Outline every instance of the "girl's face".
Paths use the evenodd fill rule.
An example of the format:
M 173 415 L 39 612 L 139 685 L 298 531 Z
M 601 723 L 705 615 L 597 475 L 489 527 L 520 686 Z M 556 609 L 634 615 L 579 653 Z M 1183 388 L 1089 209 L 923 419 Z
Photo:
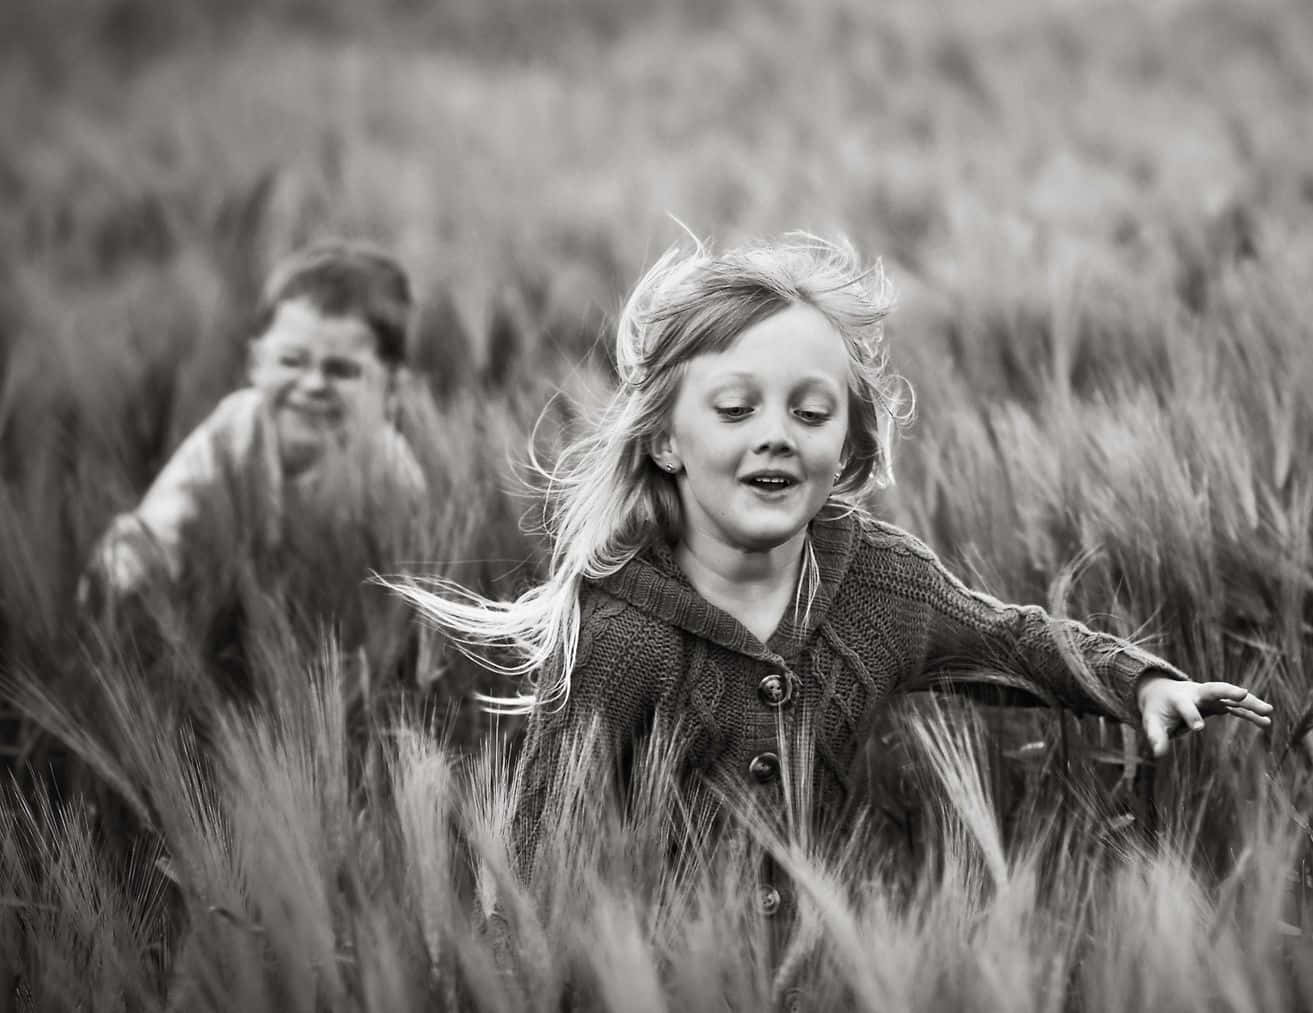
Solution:
M 688 361 L 666 434 L 654 444 L 654 457 L 663 468 L 673 465 L 682 506 L 685 541 L 710 540 L 748 552 L 775 549 L 802 531 L 827 500 L 842 462 L 848 426 L 848 351 L 840 334 L 816 308 L 797 303 L 745 329 L 726 351 L 697 356 Z

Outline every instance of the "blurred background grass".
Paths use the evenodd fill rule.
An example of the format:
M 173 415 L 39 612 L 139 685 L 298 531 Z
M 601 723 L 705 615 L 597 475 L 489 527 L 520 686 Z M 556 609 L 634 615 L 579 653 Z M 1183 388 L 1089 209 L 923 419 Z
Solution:
M 418 435 L 442 506 L 435 563 L 477 560 L 471 583 L 526 580 L 507 463 L 553 389 L 581 392 L 604 376 L 609 324 L 638 272 L 687 227 L 723 242 L 790 228 L 848 232 L 869 256 L 882 256 L 902 298 L 889 329 L 894 364 L 917 388 L 921 418 L 898 453 L 899 488 L 877 504 L 1005 596 L 1046 601 L 1054 576 L 1081 553 L 1095 553 L 1094 574 L 1075 586 L 1077 612 L 1110 612 L 1113 626 L 1167 635 L 1187 665 L 1219 650 L 1222 633 L 1280 635 L 1284 652 L 1303 647 L 1310 487 L 1303 472 L 1313 432 L 1308 294 L 1313 268 L 1313 17 L 1302 3 L 955 3 L 401 2 L 347 4 L 14 0 L 4 9 L 0 136 L 0 463 L 3 467 L 6 641 L 58 640 L 73 576 L 109 514 L 132 505 L 177 442 L 241 378 L 250 306 L 271 259 L 311 237 L 341 232 L 372 237 L 399 252 L 423 299 L 412 359 L 439 399 L 438 420 Z M 477 494 L 451 474 L 480 471 Z
M 1278 673 L 1291 688 L 1290 723 L 1305 713 L 1311 487 L 1302 467 L 1313 442 L 1309 316 L 1313 204 L 1313 18 L 1301 3 L 943 3 L 267 3 L 19 2 L 6 5 L 0 156 L 0 303 L 5 647 L 12 657 L 46 664 L 67 640 L 71 588 L 90 543 L 113 512 L 132 506 L 174 445 L 242 375 L 247 322 L 259 283 L 274 257 L 315 236 L 343 232 L 376 238 L 405 258 L 422 300 L 412 359 L 439 404 L 415 402 L 411 428 L 435 491 L 426 558 L 413 562 L 509 594 L 535 573 L 509 466 L 550 394 L 604 390 L 608 325 L 638 271 L 688 227 L 723 242 L 793 228 L 846 232 L 888 267 L 902 298 L 889 329 L 894 364 L 917 388 L 921 417 L 897 455 L 900 485 L 872 506 L 924 535 L 975 580 L 1012 599 L 1046 601 L 1127 635 L 1141 633 L 1201 678 Z M 448 688 L 459 698 L 478 677 L 466 669 Z
M 888 329 L 893 364 L 917 389 L 919 418 L 895 453 L 898 484 L 871 507 L 929 539 L 970 582 L 1138 637 L 1197 676 L 1246 682 L 1281 707 L 1271 735 L 1224 725 L 1177 749 L 1156 783 L 1158 806 L 1184 820 L 1202 812 L 1199 854 L 1224 868 L 1244 849 L 1256 777 L 1307 787 L 1299 748 L 1313 704 L 1306 663 L 1313 619 L 1313 116 L 1313 8 L 1299 0 L 888 2 L 562 0 L 162 3 L 139 0 L 10 0 L 0 11 L 0 640 L 7 666 L 67 670 L 73 586 L 89 546 L 113 512 L 132 506 L 180 438 L 241 378 L 249 310 L 271 260 L 306 239 L 342 232 L 376 238 L 403 257 L 421 295 L 410 428 L 435 493 L 424 567 L 506 594 L 533 577 L 540 547 L 518 524 L 532 504 L 516 495 L 510 469 L 544 403 L 560 388 L 586 400 L 606 388 L 608 327 L 638 272 L 687 227 L 722 242 L 794 228 L 845 233 L 886 266 L 901 297 Z M 1038 714 L 997 718 L 995 802 L 1005 814 L 1032 814 L 1038 783 L 1067 765 L 1087 782 L 1118 743 Z M 459 700 L 479 676 L 447 658 L 435 691 Z M 903 747 L 885 738 L 874 755 L 877 781 Z M 541 437 L 550 445 L 574 414 L 558 405 Z

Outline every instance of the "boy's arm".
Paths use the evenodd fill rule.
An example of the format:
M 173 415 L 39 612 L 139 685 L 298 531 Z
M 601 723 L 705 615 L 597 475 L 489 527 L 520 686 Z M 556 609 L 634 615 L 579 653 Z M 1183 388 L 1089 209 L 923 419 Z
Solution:
M 423 509 L 428 500 L 428 487 L 426 478 L 410 443 L 399 431 L 389 427 L 386 431 L 386 452 L 392 480 L 398 492 L 412 512 L 417 513 Z
M 189 533 L 203 512 L 213 511 L 227 501 L 225 489 L 229 460 L 234 453 L 260 453 L 257 431 L 258 397 L 254 391 L 244 390 L 230 395 L 181 443 L 134 510 L 115 517 L 95 548 L 89 568 L 111 593 L 124 594 L 142 590 L 151 580 L 162 577 L 175 584 L 184 574 Z
M 359 458 L 360 478 L 366 483 L 369 523 L 374 544 L 383 557 L 378 562 L 391 566 L 396 557 L 411 560 L 431 554 L 425 522 L 429 506 L 429 493 L 427 479 L 408 439 L 397 429 L 387 426 L 372 434 L 369 442 L 362 450 L 367 456 Z
M 429 504 L 427 481 L 408 440 L 391 426 L 381 433 L 377 457 L 370 476 L 374 499 L 368 513 L 368 536 L 374 558 L 370 564 L 392 574 L 434 556 L 433 534 L 427 521 Z M 417 639 L 422 634 L 414 624 L 413 611 L 403 599 L 376 587 L 364 587 L 361 600 L 365 618 L 364 647 L 371 671 L 386 675 L 399 671 L 404 659 L 420 648 Z

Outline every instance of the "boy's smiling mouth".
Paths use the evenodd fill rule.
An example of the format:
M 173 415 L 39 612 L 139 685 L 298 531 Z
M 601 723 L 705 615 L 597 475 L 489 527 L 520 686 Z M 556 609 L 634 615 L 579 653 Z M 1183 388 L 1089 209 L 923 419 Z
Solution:
M 337 421 L 341 413 L 336 405 L 308 402 L 298 402 L 288 401 L 283 403 L 283 408 L 305 419 L 322 424 L 332 424 Z

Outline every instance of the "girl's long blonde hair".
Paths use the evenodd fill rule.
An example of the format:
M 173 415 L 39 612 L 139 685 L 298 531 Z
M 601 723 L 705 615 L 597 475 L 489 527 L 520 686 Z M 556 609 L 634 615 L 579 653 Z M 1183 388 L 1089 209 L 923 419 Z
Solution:
M 893 307 L 893 295 L 880 264 L 864 268 L 851 245 L 793 232 L 774 241 L 756 242 L 717 254 L 700 242 L 690 251 L 677 246 L 667 251 L 637 284 L 618 320 L 615 355 L 620 384 L 589 433 L 568 446 L 550 469 L 539 469 L 545 481 L 546 518 L 551 545 L 549 578 L 511 602 L 493 601 L 444 578 L 396 587 L 465 654 L 494 671 L 519 677 L 549 671 L 553 677 L 512 698 L 481 697 L 482 704 L 497 713 L 522 713 L 567 700 L 579 642 L 581 584 L 615 573 L 656 536 L 676 541 L 681 531 L 681 507 L 674 481 L 649 457 L 652 443 L 666 425 L 687 363 L 694 356 L 726 350 L 745 329 L 797 303 L 820 310 L 843 338 L 851 361 L 849 429 L 843 464 L 830 501 L 855 510 L 867 488 L 890 483 L 892 429 L 911 416 L 911 398 L 905 380 L 887 373 L 881 322 Z M 516 659 L 508 664 L 490 658 L 489 648 Z

